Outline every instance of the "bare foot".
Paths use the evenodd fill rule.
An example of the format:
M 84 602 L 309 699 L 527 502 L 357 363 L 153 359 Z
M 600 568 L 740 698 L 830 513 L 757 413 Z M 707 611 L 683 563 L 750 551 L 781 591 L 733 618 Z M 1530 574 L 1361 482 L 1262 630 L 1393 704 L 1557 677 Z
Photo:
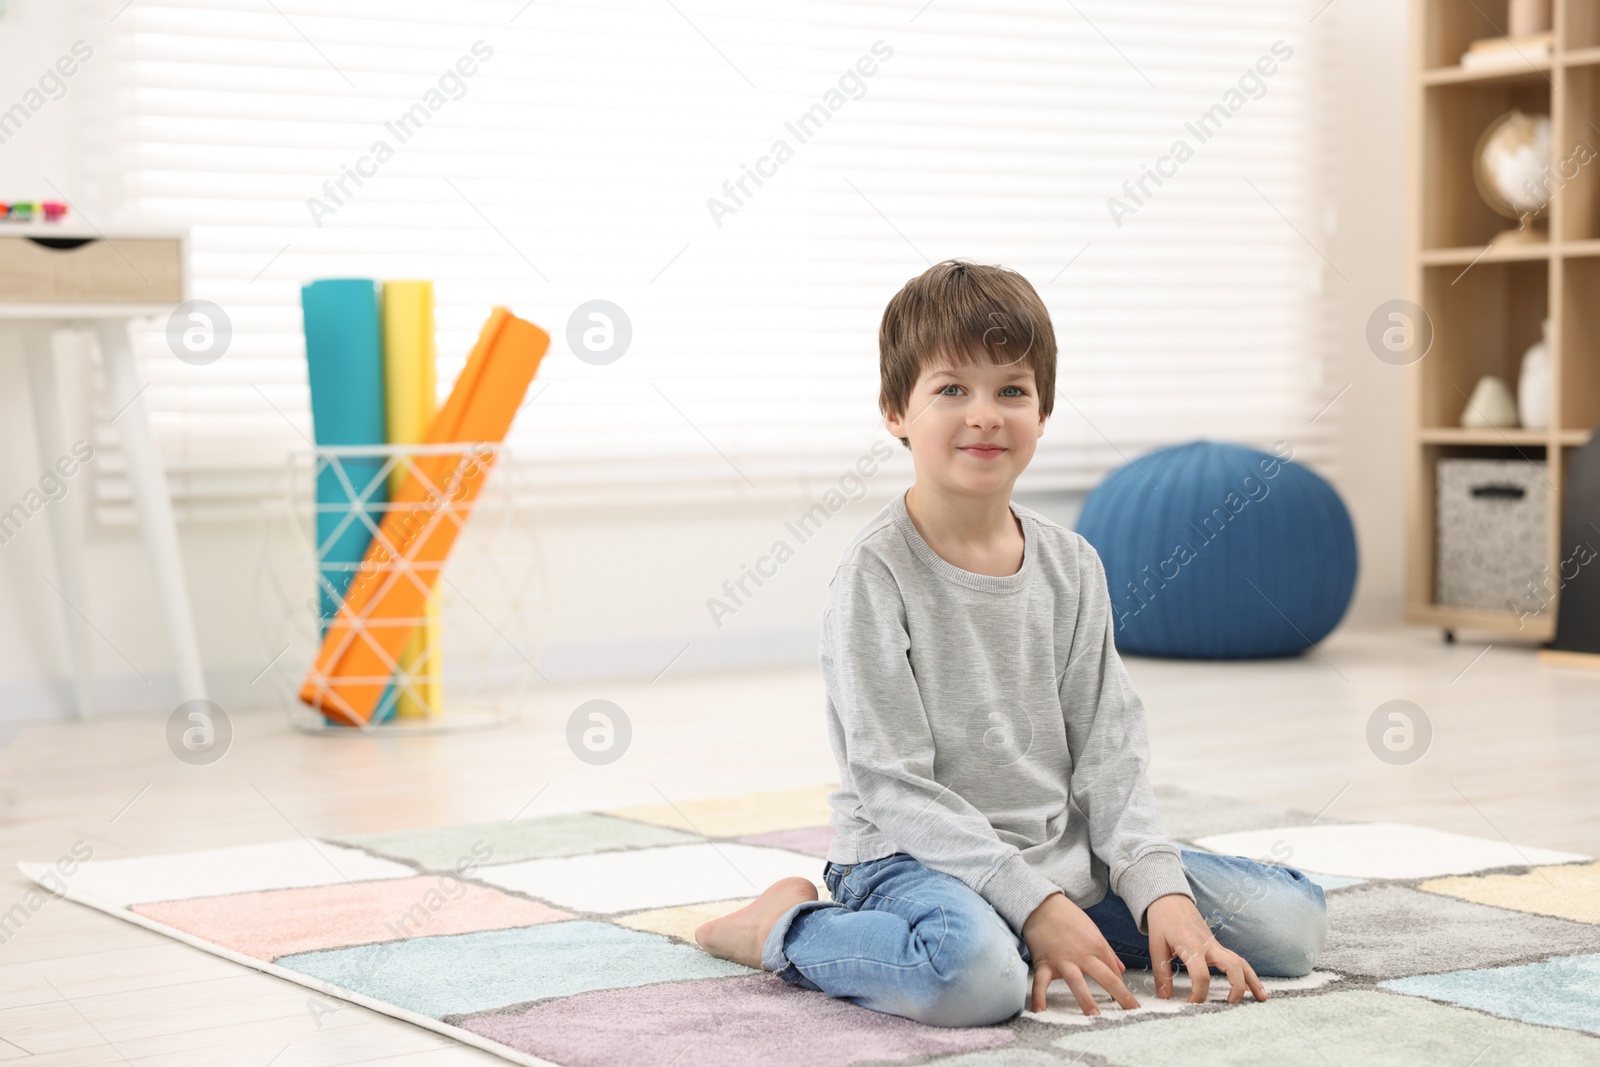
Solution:
M 756 969 L 761 969 L 762 952 L 768 935 L 778 919 L 798 903 L 820 899 L 816 887 L 809 879 L 791 876 L 774 883 L 755 900 L 737 911 L 700 925 L 695 932 L 696 940 L 709 954 Z

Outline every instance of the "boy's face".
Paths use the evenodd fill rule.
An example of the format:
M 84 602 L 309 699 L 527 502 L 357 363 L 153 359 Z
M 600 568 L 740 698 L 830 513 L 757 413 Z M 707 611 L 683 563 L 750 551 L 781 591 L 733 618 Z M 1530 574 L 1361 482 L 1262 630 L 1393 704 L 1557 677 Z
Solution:
M 904 415 L 889 415 L 885 423 L 892 435 L 908 439 L 918 480 L 929 479 L 951 492 L 986 493 L 1008 488 L 1031 461 L 1044 426 L 1033 371 L 1019 364 L 1000 366 L 979 362 L 959 367 L 932 365 L 925 368 L 911 391 Z

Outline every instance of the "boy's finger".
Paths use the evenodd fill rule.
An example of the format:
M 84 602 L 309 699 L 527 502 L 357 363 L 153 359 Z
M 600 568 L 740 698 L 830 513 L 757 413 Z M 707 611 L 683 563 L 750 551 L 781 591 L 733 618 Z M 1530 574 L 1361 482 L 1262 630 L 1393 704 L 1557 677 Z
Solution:
M 1247 982 L 1253 995 L 1258 1002 L 1268 1000 L 1268 995 L 1262 983 L 1247 961 L 1242 961 Z
M 1047 991 L 1053 976 L 1050 966 L 1047 962 L 1040 962 L 1035 966 L 1032 994 L 1032 1011 L 1037 1012 L 1044 1011 L 1047 1004 Z
M 1191 977 L 1192 990 L 1189 1003 L 1203 1003 L 1208 999 L 1210 982 L 1209 965 L 1202 951 L 1191 950 L 1183 958 L 1185 966 Z
M 1131 1010 L 1141 1006 L 1138 1001 L 1125 986 L 1120 977 L 1100 960 L 1096 959 L 1091 961 L 1085 969 L 1085 973 L 1092 978 L 1125 1010 Z
M 1087 1016 L 1096 1016 L 1101 1014 L 1081 970 L 1074 966 L 1069 965 L 1062 976 L 1068 983 L 1083 1014 Z
M 1242 959 L 1236 956 L 1230 961 L 1226 962 L 1223 968 L 1229 983 L 1229 992 L 1226 999 L 1229 1004 L 1236 1004 L 1242 1001 L 1246 989 L 1244 964 Z
M 1163 944 L 1158 950 L 1156 940 L 1152 939 L 1151 946 L 1152 969 L 1155 979 L 1156 993 L 1159 998 L 1166 999 L 1170 997 L 1172 990 L 1172 985 L 1170 953 Z

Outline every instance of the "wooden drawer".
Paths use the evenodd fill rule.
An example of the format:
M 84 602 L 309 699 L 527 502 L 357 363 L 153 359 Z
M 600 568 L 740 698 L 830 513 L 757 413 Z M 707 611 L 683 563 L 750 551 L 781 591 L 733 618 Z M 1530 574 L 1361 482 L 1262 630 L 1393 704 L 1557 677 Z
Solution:
M 168 237 L 90 238 L 30 236 L 0 232 L 0 304 L 37 303 L 176 303 L 184 300 L 182 246 L 180 239 Z

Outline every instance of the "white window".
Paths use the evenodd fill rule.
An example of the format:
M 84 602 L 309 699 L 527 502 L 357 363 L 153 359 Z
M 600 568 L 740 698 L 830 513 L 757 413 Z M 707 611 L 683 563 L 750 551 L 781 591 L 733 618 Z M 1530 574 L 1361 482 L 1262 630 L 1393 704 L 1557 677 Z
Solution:
M 437 283 L 441 400 L 491 305 L 506 304 L 554 338 L 511 439 L 542 500 L 739 497 L 831 480 L 884 433 L 877 410 L 877 321 L 892 292 L 931 263 L 953 255 L 1020 269 L 1046 299 L 1061 347 L 1056 412 L 1021 488 L 1087 488 L 1128 456 L 1199 436 L 1294 446 L 1298 457 L 1323 460 L 1337 409 L 1318 416 L 1339 385 L 1323 381 L 1324 288 L 1348 284 L 1325 258 L 1317 30 L 1297 4 L 1242 0 L 1223 6 L 1178 2 L 730 0 L 359 2 L 355 0 L 112 0 L 83 4 L 80 34 L 96 48 L 78 109 L 83 167 L 72 196 L 93 223 L 184 224 L 192 229 L 193 294 L 226 308 L 235 338 L 221 361 L 192 367 L 170 355 L 158 330 L 140 337 L 151 412 L 183 515 L 249 511 L 311 432 L 299 304 L 300 283 L 319 277 L 431 278 Z M 626 355 L 604 366 L 576 359 L 566 341 L 569 316 L 593 298 L 621 305 L 633 325 Z M 111 459 L 100 489 L 102 519 L 130 515 Z

